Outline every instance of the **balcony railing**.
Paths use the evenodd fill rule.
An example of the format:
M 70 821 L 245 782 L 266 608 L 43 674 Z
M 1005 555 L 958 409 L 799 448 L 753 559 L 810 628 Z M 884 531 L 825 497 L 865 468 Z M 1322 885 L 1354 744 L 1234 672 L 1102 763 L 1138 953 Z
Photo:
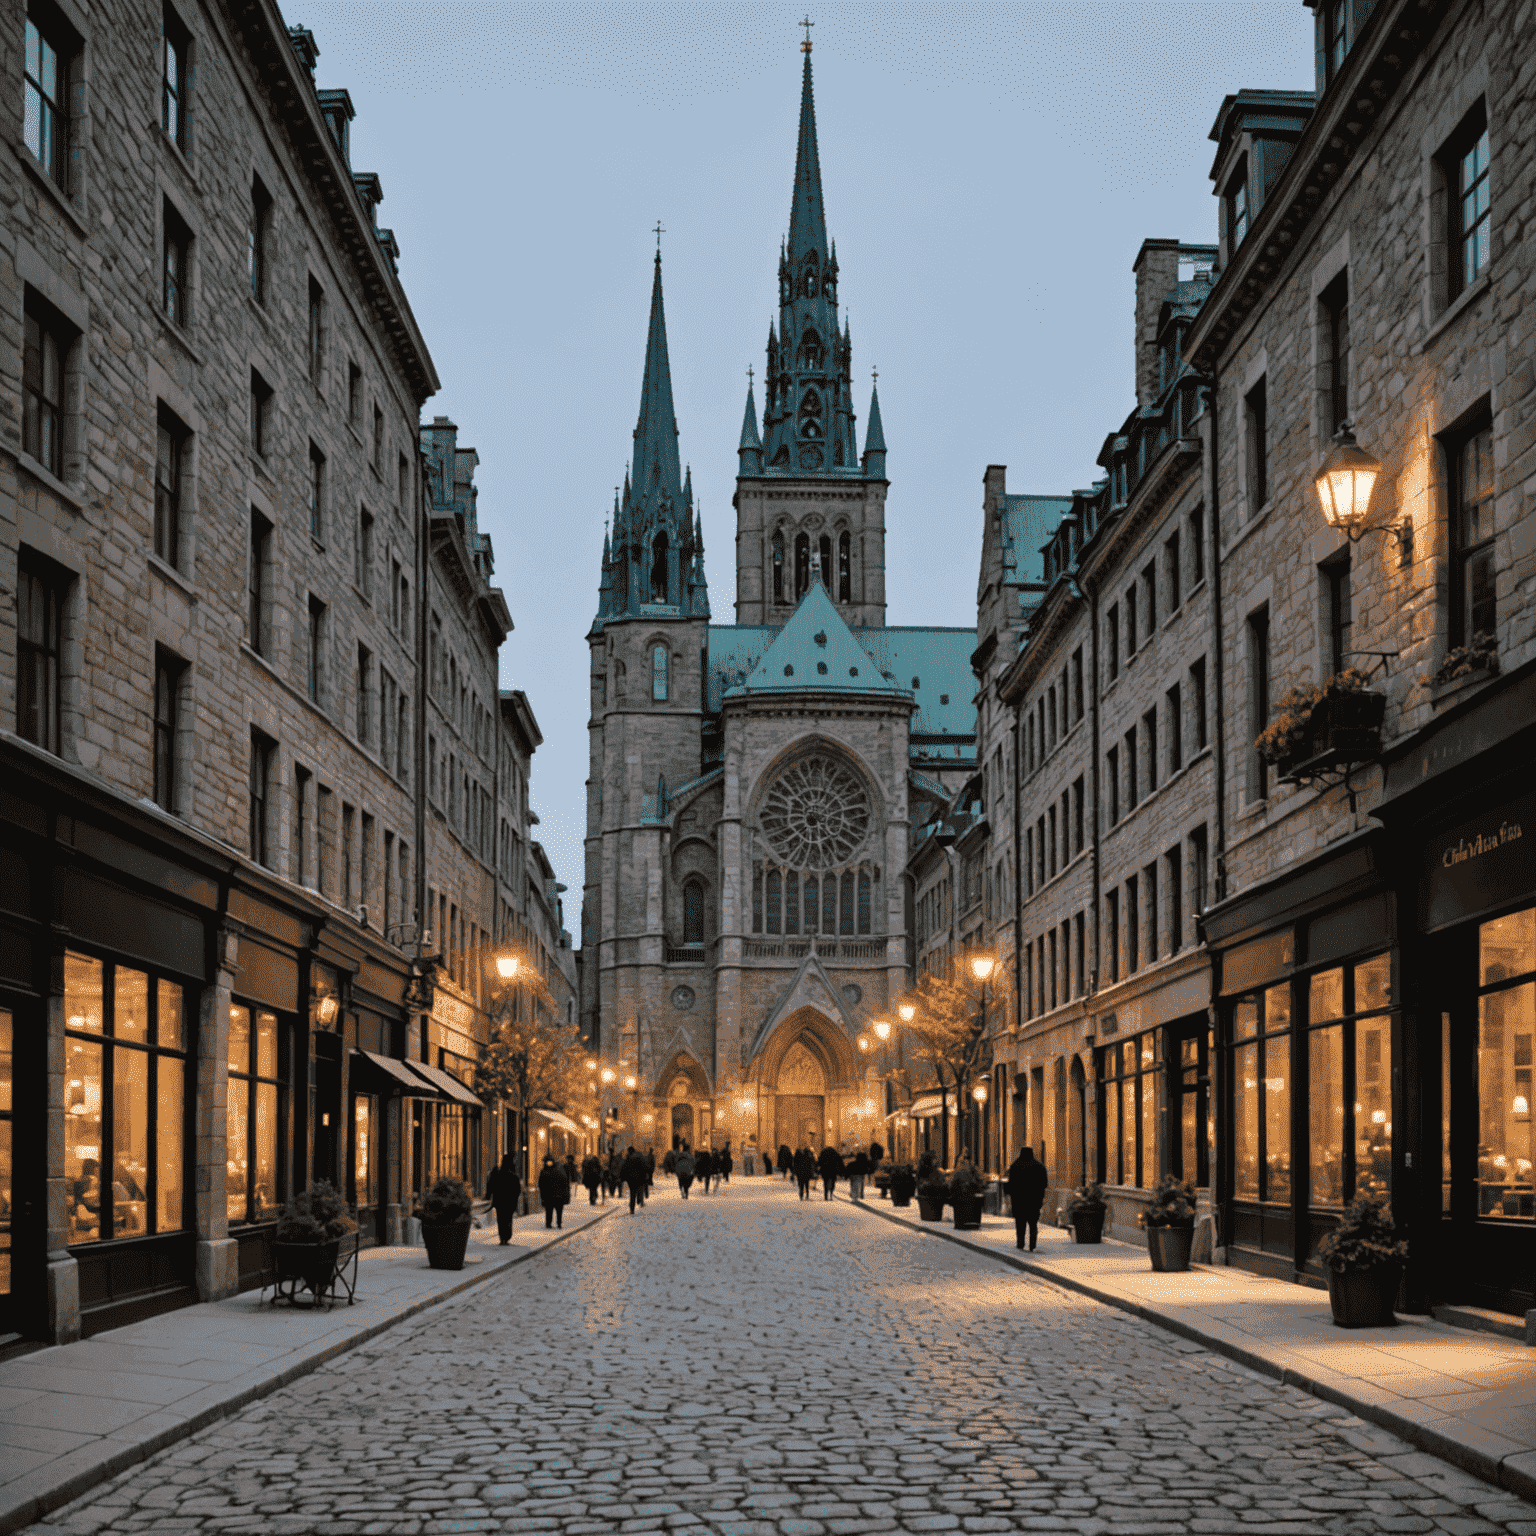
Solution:
M 825 962 L 883 962 L 886 952 L 885 939 L 838 940 L 818 938 L 815 942 L 816 954 Z M 801 960 L 811 952 L 812 941 L 808 938 L 769 939 L 749 938 L 744 941 L 744 959 L 768 959 Z
M 666 963 L 671 964 L 704 964 L 706 957 L 706 947 L 701 944 L 687 944 L 679 946 L 670 944 L 666 944 Z

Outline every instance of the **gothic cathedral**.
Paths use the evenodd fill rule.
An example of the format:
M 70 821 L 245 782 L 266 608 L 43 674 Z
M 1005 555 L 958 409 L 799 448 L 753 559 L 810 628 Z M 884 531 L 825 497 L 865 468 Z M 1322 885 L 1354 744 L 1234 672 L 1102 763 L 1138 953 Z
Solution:
M 807 44 L 789 234 L 779 256 L 780 314 L 769 329 L 761 431 L 750 383 L 738 451 L 735 624 L 710 623 L 701 521 L 678 453 L 658 251 L 633 459 L 604 549 L 598 611 L 591 629 L 590 764 L 582 926 L 582 1029 L 614 1070 L 619 1145 L 823 1146 L 884 1140 L 885 1103 L 877 1079 L 879 1036 L 871 1030 L 906 984 L 911 911 L 904 876 L 913 799 L 945 800 L 975 752 L 974 630 L 885 625 L 886 450 L 876 392 L 859 456 L 848 327 L 838 322 L 838 259 L 826 231 Z

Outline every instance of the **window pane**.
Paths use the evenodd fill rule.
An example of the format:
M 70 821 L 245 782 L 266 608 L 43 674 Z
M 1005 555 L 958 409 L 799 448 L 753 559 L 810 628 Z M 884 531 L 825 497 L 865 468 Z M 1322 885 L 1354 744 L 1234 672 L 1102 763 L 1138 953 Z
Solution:
M 1313 976 L 1310 980 L 1309 994 L 1310 1020 L 1313 1024 L 1344 1017 L 1343 971 L 1341 967 Z M 1271 1029 L 1279 1026 L 1270 1021 L 1266 1026 Z
M 1141 1136 L 1142 1162 L 1139 1183 L 1141 1188 L 1152 1188 L 1157 1182 L 1158 1121 L 1162 1086 L 1161 1075 L 1154 1070 L 1142 1073 L 1140 1080 L 1141 1104 Z M 1151 1034 L 1143 1037 L 1144 1041 L 1151 1041 Z
M 11 1012 L 6 1009 L 0 1009 L 0 1113 L 9 1113 L 13 1107 L 13 1020 Z M 8 1195 L 0 1205 L 0 1212 L 10 1209 Z
M 261 1010 L 256 1017 L 256 1072 L 258 1076 L 272 1078 L 278 1076 L 277 1020 L 275 1014 Z
M 114 1052 L 113 1119 L 114 1145 L 113 1168 L 113 1233 L 117 1237 L 141 1235 L 147 1231 L 147 1198 L 149 1141 L 148 1052 L 120 1048 Z
M 277 1181 L 278 1165 L 278 1088 L 273 1084 L 259 1083 L 256 1088 L 254 1215 L 256 1220 L 270 1219 L 277 1214 L 279 1206 Z
M 230 1070 L 234 1072 L 248 1073 L 250 1069 L 250 1016 L 248 1008 L 236 1005 L 230 1008 L 228 1061 Z
M 245 1080 L 231 1077 L 228 1082 L 228 1098 L 226 1120 L 227 1192 L 227 1217 L 231 1223 L 240 1223 L 247 1220 L 247 1186 L 249 1166 L 248 1132 L 249 1085 Z
M 1121 1148 L 1121 1126 L 1120 1105 L 1122 1084 L 1117 1080 L 1111 1080 L 1107 1086 L 1107 1109 L 1106 1128 L 1107 1150 L 1107 1178 L 1114 1183 L 1123 1183 Z
M 1536 970 L 1536 908 L 1529 908 L 1480 925 L 1479 934 L 1480 962 L 1480 984 L 1485 986 Z
M 157 1059 L 156 1186 L 156 1231 L 161 1232 L 179 1231 L 183 1225 L 184 1201 L 183 1119 L 184 1105 L 185 1063 L 179 1058 L 163 1056 Z
M 1264 995 L 1264 1029 L 1267 1034 L 1289 1029 L 1291 1020 L 1290 991 L 1289 985 L 1284 984 L 1267 989 Z
M 1354 1006 L 1357 1013 L 1371 1012 L 1391 1007 L 1391 957 L 1387 953 L 1355 966 L 1355 999 Z
M 1344 1197 L 1343 1160 L 1344 1130 L 1343 1025 L 1335 1025 L 1322 1029 L 1314 1029 L 1309 1033 L 1310 1200 L 1313 1205 L 1342 1206 Z
M 372 1153 L 372 1098 L 359 1096 L 354 1102 L 354 1135 L 353 1158 L 356 1203 L 361 1206 L 373 1204 L 375 1200 Z
M 0 1298 L 9 1297 L 11 1290 L 11 1250 L 12 1170 L 12 1122 L 0 1119 Z M 0 1016 L 9 1025 L 9 1014 Z
M 65 994 L 66 1022 L 69 1029 L 101 1033 L 102 1027 L 103 974 L 101 961 L 67 952 L 65 958 Z
M 156 1038 L 159 1045 L 175 1049 L 184 1049 L 182 1009 L 182 990 L 178 984 L 161 979 L 158 983 L 158 1001 Z
M 1257 1002 L 1253 999 L 1249 998 L 1241 1000 L 1235 1005 L 1233 1027 L 1234 1039 L 1247 1039 L 1256 1034 L 1258 1029 L 1258 1011 Z
M 118 965 L 114 973 L 114 1035 L 118 1040 L 148 1042 L 148 979 L 146 974 Z
M 1128 1077 L 1121 1082 L 1122 1136 L 1123 1157 L 1122 1182 L 1133 1186 L 1136 1182 L 1137 1160 L 1136 1156 L 1137 1138 L 1137 1128 L 1135 1086 L 1135 1077 Z
M 1479 1138 L 1479 1215 L 1531 1220 L 1533 1216 L 1532 1192 L 1531 1081 L 1533 1036 L 1536 1032 L 1536 984 L 1529 984 L 1483 997 L 1480 1002 L 1478 1058 Z
M 69 1243 L 95 1241 L 100 1235 L 102 1128 L 103 1047 L 100 1043 L 68 1039 L 65 1099 L 65 1180 L 70 1193 Z
M 1273 1035 L 1264 1040 L 1265 1062 L 1265 1174 L 1264 1199 L 1274 1202 L 1288 1202 L 1291 1198 L 1290 1097 L 1290 1039 L 1288 1035 Z
M 1376 1193 L 1387 1194 L 1390 1188 L 1392 1135 L 1391 1115 L 1391 1041 L 1390 1022 L 1386 1017 L 1361 1020 L 1356 1024 L 1355 1057 L 1355 1194 Z

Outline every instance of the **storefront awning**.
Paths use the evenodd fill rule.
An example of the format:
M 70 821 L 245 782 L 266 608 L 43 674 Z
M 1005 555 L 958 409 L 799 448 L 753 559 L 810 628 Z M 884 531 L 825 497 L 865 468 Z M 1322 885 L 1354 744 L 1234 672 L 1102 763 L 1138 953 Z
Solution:
M 412 1061 L 407 1063 L 412 1071 L 419 1074 L 429 1084 L 440 1091 L 443 1096 L 462 1105 L 477 1108 L 484 1108 L 482 1101 L 458 1080 L 444 1070 L 425 1063 Z
M 938 1118 L 943 1112 L 944 1100 L 937 1093 L 916 1098 L 904 1111 L 912 1118 L 917 1119 Z M 950 1094 L 948 1098 L 948 1112 L 951 1117 L 958 1118 L 954 1095 Z
M 376 1053 L 355 1048 L 352 1054 L 351 1079 L 355 1090 L 389 1095 L 397 1092 L 406 1097 L 437 1099 L 445 1097 L 437 1087 L 417 1076 L 406 1062 Z
M 532 1112 L 543 1116 L 558 1128 L 577 1134 L 582 1134 L 582 1128 L 577 1122 L 560 1112 L 548 1109 L 534 1109 Z

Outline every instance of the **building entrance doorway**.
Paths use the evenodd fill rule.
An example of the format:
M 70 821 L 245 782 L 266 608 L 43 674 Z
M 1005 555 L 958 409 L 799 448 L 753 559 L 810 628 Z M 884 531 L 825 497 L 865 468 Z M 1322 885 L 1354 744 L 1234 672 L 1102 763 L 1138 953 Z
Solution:
M 693 1107 L 687 1103 L 675 1103 L 671 1110 L 672 1136 L 671 1146 L 676 1151 L 685 1141 L 692 1150 L 696 1143 L 695 1130 L 695 1119 Z
M 825 1142 L 825 1098 L 819 1095 L 779 1095 L 776 1106 L 776 1144 L 787 1145 L 794 1151 L 804 1146 L 817 1153 Z

